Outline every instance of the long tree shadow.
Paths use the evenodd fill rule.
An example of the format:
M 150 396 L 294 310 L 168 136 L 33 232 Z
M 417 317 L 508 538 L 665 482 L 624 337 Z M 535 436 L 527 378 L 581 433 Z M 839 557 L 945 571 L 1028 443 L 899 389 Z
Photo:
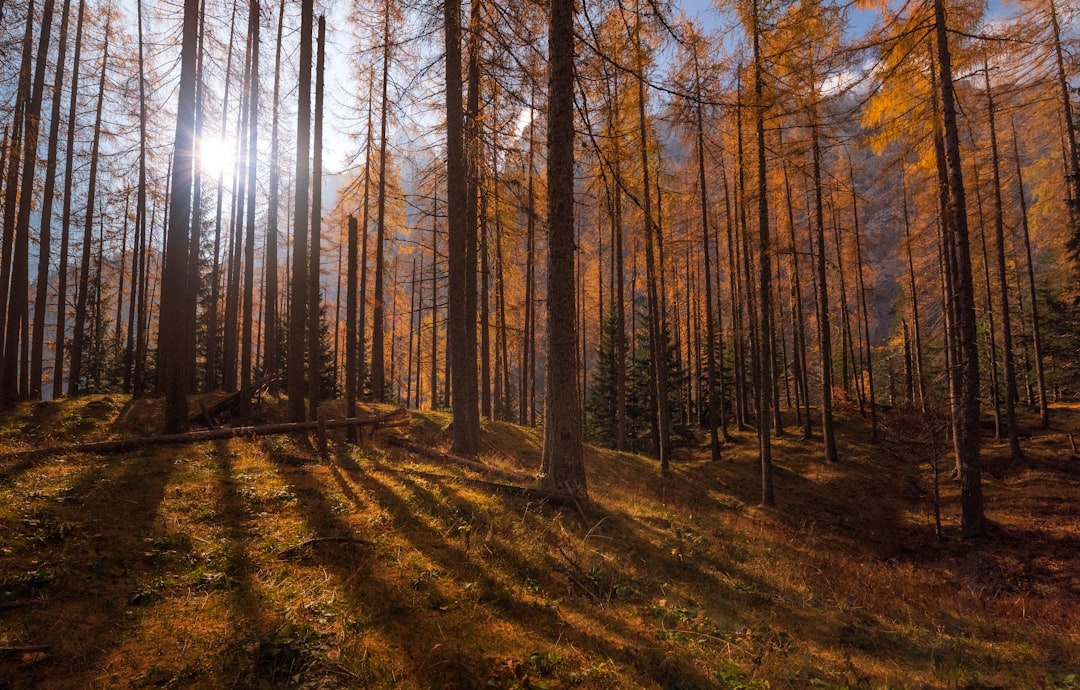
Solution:
M 40 510 L 37 519 L 47 514 L 55 537 L 44 540 L 32 554 L 46 580 L 42 590 L 45 606 L 25 608 L 6 615 L 6 623 L 21 632 L 27 643 L 45 646 L 48 655 L 37 663 L 19 669 L 18 679 L 28 687 L 78 677 L 96 677 L 106 672 L 100 664 L 135 628 L 136 621 L 127 611 L 128 600 L 141 583 L 162 573 L 166 566 L 153 545 L 166 536 L 155 518 L 174 469 L 171 455 L 165 450 L 132 453 L 84 468 L 75 483 L 62 493 L 63 500 Z M 63 594 L 55 598 L 49 595 L 54 592 Z
M 348 581 L 354 597 L 376 610 L 370 621 L 416 661 L 408 671 L 424 686 L 472 687 L 498 675 L 504 664 L 496 658 L 524 640 L 557 645 L 560 638 L 601 658 L 612 659 L 639 669 L 643 678 L 662 672 L 642 664 L 642 651 L 656 644 L 627 631 L 620 631 L 621 645 L 606 637 L 569 624 L 554 607 L 545 604 L 495 576 L 474 549 L 454 544 L 448 533 L 433 526 L 483 512 L 481 508 L 453 491 L 440 486 L 439 496 L 416 481 L 401 475 L 387 475 L 385 481 L 376 478 L 377 472 L 358 470 L 333 470 L 332 475 L 342 493 L 360 509 L 372 502 L 388 513 L 394 536 L 406 542 L 434 571 L 415 563 L 404 565 L 418 570 L 409 597 L 381 582 L 377 571 L 368 566 L 363 573 L 341 572 L 343 581 Z M 528 562 L 512 550 L 499 545 L 497 536 L 483 545 L 499 563 L 498 571 L 521 575 L 522 582 L 548 580 L 551 573 L 542 572 L 545 563 Z M 330 537 L 345 529 L 319 493 L 305 503 L 309 525 Z M 509 638 L 499 635 L 478 643 L 481 619 L 493 616 L 514 629 Z M 292 472 L 285 480 L 296 486 L 319 481 L 312 474 Z M 681 678 L 695 679 L 695 670 L 679 666 Z M 471 583 L 468 595 L 458 595 L 460 583 Z M 331 558 L 321 562 L 328 569 L 338 568 Z M 400 563 L 383 563 L 386 568 L 402 568 Z M 395 480 L 398 489 L 391 488 L 390 479 Z M 456 615 L 444 615 L 444 607 Z

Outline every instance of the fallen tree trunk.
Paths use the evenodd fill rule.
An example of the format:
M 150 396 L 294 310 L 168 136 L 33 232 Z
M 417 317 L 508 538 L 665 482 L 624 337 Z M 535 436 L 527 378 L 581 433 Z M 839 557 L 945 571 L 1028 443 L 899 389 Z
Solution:
M 549 491 L 544 489 L 505 484 L 467 477 L 439 474 L 410 469 L 399 469 L 383 467 L 378 467 L 379 471 L 397 474 L 405 474 L 412 475 L 435 481 L 447 481 L 465 484 L 479 488 L 538 500 L 542 500 L 555 505 L 578 507 L 578 501 L 574 496 L 564 493 Z
M 11 452 L 0 455 L 0 460 L 30 460 L 42 457 L 74 453 L 89 453 L 106 454 L 127 451 L 151 445 L 184 444 L 235 438 L 253 438 L 263 436 L 302 433 L 319 430 L 320 421 L 302 422 L 215 429 L 173 434 L 137 437 L 81 444 L 75 444 Z M 392 412 L 376 416 L 325 420 L 322 424 L 327 429 L 354 427 L 370 427 L 374 429 L 408 426 L 411 420 L 406 409 L 399 409 Z
M 437 450 L 398 436 L 389 436 L 386 441 L 391 445 L 400 447 L 413 453 L 445 463 L 454 463 L 480 473 L 515 482 L 532 482 L 535 478 L 526 474 L 494 467 L 472 460 Z

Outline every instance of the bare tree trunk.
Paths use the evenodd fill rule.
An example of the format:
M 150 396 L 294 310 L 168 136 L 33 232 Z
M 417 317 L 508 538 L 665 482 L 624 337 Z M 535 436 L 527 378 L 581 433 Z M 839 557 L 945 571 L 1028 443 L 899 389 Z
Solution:
M 280 369 L 278 309 L 278 219 L 280 187 L 279 130 L 281 51 L 284 20 L 285 0 L 281 0 L 279 10 L 277 40 L 275 47 L 275 60 L 271 134 L 268 223 L 265 245 L 266 285 L 264 325 L 264 343 L 263 370 L 271 375 Z M 278 395 L 278 378 L 273 378 L 269 388 L 270 395 Z
M 288 360 L 288 377 L 289 416 L 292 421 L 299 422 L 305 419 L 304 337 L 306 324 L 307 276 L 307 247 L 309 203 L 308 195 L 309 181 L 311 83 L 313 0 L 302 0 L 300 50 L 300 76 L 298 102 L 297 141 L 292 268 L 292 287 L 290 305 Z
M 821 353 L 822 389 L 822 430 L 825 459 L 829 462 L 835 462 L 839 460 L 835 440 L 833 418 L 833 374 L 831 332 L 827 281 L 827 265 L 825 241 L 820 139 L 816 119 L 818 114 L 812 113 L 813 122 L 811 126 L 813 162 L 814 208 L 817 251 L 817 300 L 819 331 L 819 348 Z
M 874 386 L 872 350 L 870 336 L 867 294 L 863 270 L 863 263 L 861 249 L 861 231 L 859 220 L 858 198 L 852 162 L 849 156 L 849 180 L 851 187 L 857 270 L 857 281 L 861 311 L 864 339 L 867 395 L 871 419 L 871 441 L 877 441 L 879 433 L 875 391 Z
M 470 227 L 469 218 L 468 160 L 462 103 L 460 0 L 446 0 L 445 5 L 446 93 L 447 133 L 448 214 L 449 300 L 448 348 L 451 361 L 454 452 L 468 455 L 479 451 L 479 413 L 477 395 L 476 329 L 475 298 L 476 283 L 475 226 Z
M 75 328 L 71 359 L 71 370 L 68 386 L 68 396 L 76 396 L 80 394 L 85 336 L 85 319 L 87 312 L 88 283 L 90 268 L 92 233 L 96 198 L 97 170 L 99 159 L 105 81 L 108 58 L 108 42 L 105 42 L 99 86 L 91 155 L 83 240 L 79 287 L 77 292 Z M 185 4 L 185 17 L 187 9 Z
M 40 213 L 39 248 L 33 331 L 33 341 L 31 346 L 30 395 L 31 399 L 42 399 L 44 337 L 49 279 L 49 263 L 52 241 L 51 230 L 55 190 L 59 132 L 70 7 L 70 0 L 64 0 L 58 45 L 56 67 L 53 83 L 49 137 L 47 146 L 48 160 Z
M 663 309 L 658 283 L 654 243 L 658 234 L 651 208 L 651 184 L 650 180 L 647 129 L 645 110 L 644 59 L 640 33 L 641 14 L 640 9 L 635 14 L 634 41 L 636 67 L 638 71 L 637 88 L 637 109 L 642 171 L 642 191 L 643 213 L 645 217 L 645 248 L 649 321 L 650 370 L 652 381 L 656 436 L 654 440 L 663 475 L 668 474 L 670 459 L 670 436 L 671 422 L 668 390 L 666 329 L 663 320 Z
M 1049 428 L 1050 422 L 1043 356 L 1042 334 L 1039 319 L 1035 280 L 1028 220 L 1028 211 L 1017 139 L 1014 125 L 1013 130 L 1013 150 L 1016 169 L 1018 193 L 1025 250 L 1026 266 L 1031 306 L 1031 319 L 1036 375 L 1039 397 L 1040 424 L 1043 429 Z
M 914 367 L 915 387 L 917 391 L 921 409 L 925 415 L 926 409 L 926 398 L 925 381 L 923 373 L 921 330 L 918 306 L 919 302 L 915 276 L 909 213 L 906 175 L 903 167 L 901 167 L 901 174 L 905 243 L 906 247 L 914 339 Z
M 775 505 L 775 500 L 772 474 L 769 397 L 774 374 L 773 367 L 775 356 L 770 319 L 771 311 L 771 249 L 767 189 L 766 148 L 764 121 L 764 61 L 761 53 L 760 38 L 761 33 L 758 0 L 753 1 L 754 88 L 757 159 L 758 224 L 759 228 L 759 317 L 761 332 L 759 340 L 761 349 L 757 356 L 758 362 L 756 366 L 759 375 L 758 416 L 758 430 L 762 483 L 762 504 L 769 506 Z
M 194 139 L 198 25 L 199 6 L 197 0 L 185 0 L 181 52 L 181 68 L 171 184 L 167 245 L 162 283 L 161 314 L 183 314 L 189 280 L 189 236 L 191 220 L 191 192 L 195 154 Z M 159 345 L 159 364 L 163 369 L 162 379 L 165 391 L 165 414 L 164 433 L 186 432 L 188 427 L 187 389 L 193 364 L 192 353 L 187 351 L 185 333 L 194 328 L 194 323 L 185 323 L 185 318 L 160 318 Z
M 311 238 L 309 243 L 308 312 L 308 417 L 310 421 L 315 421 L 320 401 L 320 391 L 322 380 L 322 365 L 321 328 L 323 316 L 321 300 L 321 242 L 323 117 L 325 58 L 325 16 L 320 15 L 318 22 L 316 69 L 314 141 L 312 184 Z
M 372 393 L 375 400 L 383 401 L 385 397 L 386 379 L 385 375 L 384 336 L 385 323 L 384 292 L 386 185 L 387 125 L 388 109 L 387 95 L 390 45 L 390 11 L 389 0 L 384 0 L 384 11 L 382 73 L 380 131 L 380 142 L 376 232 L 374 292 L 371 377 Z
M 552 0 L 549 19 L 548 188 L 549 249 L 548 254 L 548 362 L 544 444 L 541 474 L 545 487 L 565 491 L 584 498 L 588 495 L 583 461 L 580 404 L 577 385 L 576 316 L 574 266 L 574 69 L 574 0 Z
M 949 185 L 949 211 L 948 238 L 955 249 L 956 280 L 951 298 L 958 320 L 956 327 L 959 360 L 955 364 L 958 373 L 959 395 L 956 444 L 961 484 L 962 531 L 965 537 L 976 537 L 985 533 L 979 449 L 979 368 L 965 196 L 948 34 L 943 0 L 934 0 L 935 24 L 940 90 L 945 139 L 945 155 Z
M 260 26 L 259 28 L 260 10 L 258 0 L 250 0 L 249 25 L 249 40 L 251 56 L 251 67 L 248 84 L 250 116 L 248 121 L 249 135 L 247 170 L 248 177 L 247 218 L 245 245 L 243 312 L 241 327 L 240 419 L 247 421 L 251 419 L 253 336 L 254 306 L 254 277 L 255 227 L 258 139 Z

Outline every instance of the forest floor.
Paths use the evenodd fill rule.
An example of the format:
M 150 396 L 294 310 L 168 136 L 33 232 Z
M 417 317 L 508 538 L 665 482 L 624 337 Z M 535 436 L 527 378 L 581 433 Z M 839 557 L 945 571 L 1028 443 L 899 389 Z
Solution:
M 936 534 L 933 459 L 939 452 L 920 418 L 895 412 L 883 420 L 882 441 L 870 443 L 868 423 L 848 407 L 839 411 L 840 464 L 821 463 L 818 440 L 804 442 L 791 433 L 774 444 L 777 508 L 760 507 L 756 437 L 743 431 L 714 463 L 703 446 L 680 454 L 666 478 L 648 457 L 587 448 L 590 502 L 580 513 L 459 480 L 469 473 L 386 446 L 383 430 L 361 448 L 333 442 L 327 463 L 306 442 L 274 437 L 152 447 L 115 455 L 58 454 L 33 461 L 0 458 L 0 688 L 224 687 L 389 688 L 1080 688 L 1080 466 L 1066 434 L 1080 434 L 1080 407 L 1058 406 L 1049 432 L 1024 427 L 1025 462 L 1009 463 L 1006 444 L 986 438 L 984 488 L 991 534 L 975 542 L 958 537 L 958 486 L 940 469 L 941 540 Z M 23 406 L 0 417 L 0 451 L 152 433 L 161 401 L 137 402 L 115 395 Z M 504 423 L 484 423 L 484 463 L 533 474 L 539 468 L 540 433 Z M 448 415 L 417 411 L 407 434 L 420 443 L 446 447 Z M 282 407 L 269 406 L 263 414 L 279 419 Z

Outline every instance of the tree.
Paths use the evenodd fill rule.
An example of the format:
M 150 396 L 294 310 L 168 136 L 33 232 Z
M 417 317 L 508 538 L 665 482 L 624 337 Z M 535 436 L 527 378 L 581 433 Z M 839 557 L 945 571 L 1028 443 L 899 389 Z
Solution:
M 194 146 L 197 43 L 199 16 L 199 0 L 184 0 L 181 51 L 181 70 L 178 94 L 177 119 L 174 142 L 167 247 L 162 283 L 161 310 L 171 316 L 161 320 L 159 335 L 159 353 L 165 396 L 164 433 L 180 433 L 188 429 L 187 395 L 192 364 L 186 345 L 186 334 L 196 326 L 175 315 L 186 313 L 184 306 L 189 288 L 189 236 L 191 220 L 191 194 L 196 151 Z
M 587 489 L 583 458 L 581 416 L 578 384 L 577 328 L 574 257 L 574 0 L 552 0 L 550 5 L 548 47 L 549 51 L 548 104 L 548 240 L 547 359 L 548 371 L 543 452 L 541 474 L 545 485 L 586 497 Z

